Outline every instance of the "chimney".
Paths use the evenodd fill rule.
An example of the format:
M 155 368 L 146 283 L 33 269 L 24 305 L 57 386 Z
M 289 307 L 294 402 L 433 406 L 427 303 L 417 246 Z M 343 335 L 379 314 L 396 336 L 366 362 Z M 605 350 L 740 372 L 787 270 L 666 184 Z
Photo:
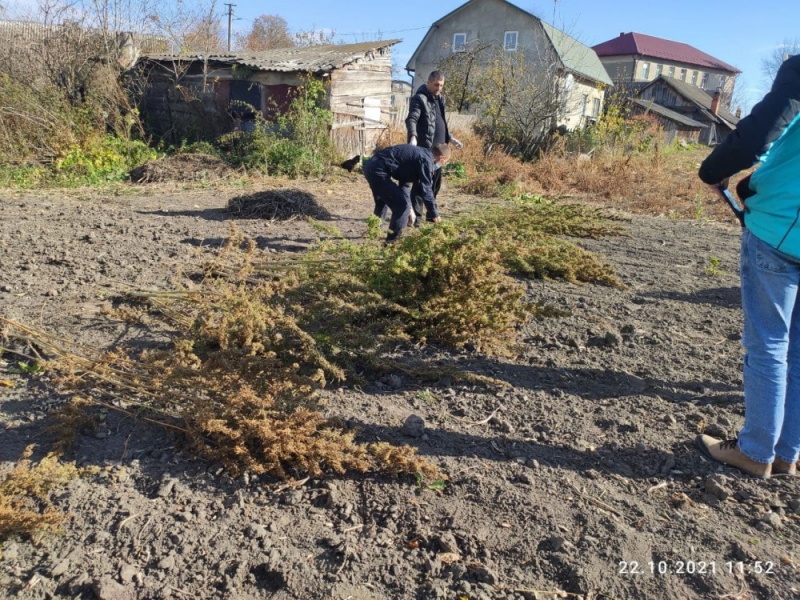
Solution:
M 620 35 L 620 37 L 623 37 L 625 34 L 625 32 L 621 32 Z
M 718 115 L 719 108 L 721 99 L 721 93 L 718 88 L 714 93 L 712 97 L 711 104 L 711 111 L 714 115 Z

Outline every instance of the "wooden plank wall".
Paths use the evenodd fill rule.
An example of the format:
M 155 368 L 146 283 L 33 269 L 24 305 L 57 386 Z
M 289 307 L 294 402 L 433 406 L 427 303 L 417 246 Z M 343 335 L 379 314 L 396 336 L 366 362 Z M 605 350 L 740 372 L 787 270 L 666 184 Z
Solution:
M 390 55 L 388 49 L 384 54 L 376 53 L 370 58 L 356 62 L 334 71 L 331 75 L 329 94 L 330 109 L 333 113 L 332 139 L 339 152 L 346 156 L 352 156 L 356 154 L 371 155 L 385 131 L 389 126 L 393 109 L 391 105 L 392 87 Z M 376 98 L 380 105 L 380 120 L 365 120 L 364 106 L 364 98 Z

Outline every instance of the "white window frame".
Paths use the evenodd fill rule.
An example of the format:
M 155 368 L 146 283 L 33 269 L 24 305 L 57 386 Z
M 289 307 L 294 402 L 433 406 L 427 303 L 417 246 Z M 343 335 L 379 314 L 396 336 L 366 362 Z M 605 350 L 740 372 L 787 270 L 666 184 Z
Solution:
M 506 31 L 504 35 L 504 51 L 517 51 L 518 47 L 518 43 L 519 31 Z M 513 47 L 509 44 L 509 36 L 513 35 L 514 42 Z
M 657 78 L 661 76 L 663 71 L 663 65 L 659 63 L 659 64 L 656 65 L 656 69 L 655 76 Z
M 668 76 L 674 78 L 675 74 L 675 66 L 670 66 L 668 72 Z
M 452 52 L 466 52 L 467 33 L 454 33 L 453 37 Z M 457 40 L 460 38 L 464 39 L 459 43 Z
M 680 81 L 686 82 L 687 74 L 688 74 L 688 70 L 684 68 L 680 70 L 680 78 L 679 76 Z
M 642 65 L 642 79 L 645 80 L 649 80 L 650 63 L 648 62 L 643 62 Z
M 592 113 L 592 117 L 596 119 L 599 118 L 601 106 L 601 102 L 600 98 L 594 97 L 593 100 Z
M 701 79 L 700 87 L 704 89 L 706 89 L 708 85 L 709 78 L 709 74 L 708 72 L 704 72 Z
M 698 73 L 698 71 L 694 70 L 693 72 L 692 70 L 691 84 L 695 86 L 697 85 Z

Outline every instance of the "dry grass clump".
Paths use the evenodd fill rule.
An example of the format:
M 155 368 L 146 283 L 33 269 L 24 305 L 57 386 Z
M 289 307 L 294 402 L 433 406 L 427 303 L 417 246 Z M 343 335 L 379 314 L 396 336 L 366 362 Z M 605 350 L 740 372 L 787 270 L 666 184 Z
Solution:
M 451 162 L 463 163 L 465 178 L 458 186 L 466 193 L 487 197 L 502 195 L 505 187 L 513 186 L 522 191 L 540 191 L 533 177 L 530 163 L 524 163 L 506 153 L 501 145 L 488 143 L 481 137 L 473 133 L 459 131 L 456 135 L 464 144 L 464 149 L 455 152 Z
M 186 153 L 156 159 L 133 169 L 130 174 L 131 181 L 135 183 L 175 182 L 198 181 L 212 181 L 222 179 L 229 176 L 234 172 L 231 166 L 220 158 L 208 154 L 192 153 Z
M 331 215 L 325 208 L 320 205 L 314 195 L 302 190 L 292 189 L 284 189 L 280 190 L 268 190 L 248 195 L 238 196 L 229 200 L 226 210 L 239 218 L 287 220 L 299 217 L 309 217 L 317 219 L 330 219 Z
M 66 484 L 81 473 L 73 463 L 60 463 L 57 454 L 49 454 L 36 465 L 29 459 L 35 446 L 31 445 L 26 448 L 16 467 L 6 475 L 5 479 L 0 484 L 0 542 L 12 535 L 34 535 L 57 530 L 64 517 L 51 507 L 48 498 L 49 492 L 55 488 Z
M 580 151 L 568 149 L 567 138 L 559 138 L 534 161 L 527 163 L 505 153 L 501 146 L 488 143 L 485 139 L 472 133 L 458 132 L 457 137 L 465 142 L 464 150 L 454 152 L 453 163 L 463 162 L 465 178 L 454 182 L 465 192 L 486 197 L 511 196 L 524 192 L 558 194 L 582 194 L 588 199 L 618 206 L 632 212 L 683 218 L 729 220 L 733 218 L 724 203 L 700 181 L 696 174 L 700 164 L 710 152 L 709 148 L 669 146 L 653 141 L 642 151 L 624 145 L 620 148 L 601 145 Z M 651 134 L 650 127 L 644 134 Z

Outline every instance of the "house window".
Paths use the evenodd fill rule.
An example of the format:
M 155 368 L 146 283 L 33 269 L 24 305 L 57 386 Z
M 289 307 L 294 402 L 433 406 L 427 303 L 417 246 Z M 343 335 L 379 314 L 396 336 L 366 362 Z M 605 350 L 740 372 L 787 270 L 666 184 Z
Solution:
M 703 75 L 701 79 L 701 82 L 700 87 L 705 89 L 706 88 L 707 88 L 709 78 L 709 74 L 707 73 L 703 73 Z
M 720 76 L 719 79 L 719 87 L 724 90 L 727 81 L 727 77 L 725 76 Z
M 507 51 L 517 51 L 518 31 L 506 31 L 504 38 L 504 49 Z
M 589 98 L 588 94 L 583 94 L 582 97 L 580 114 L 582 118 L 586 113 L 586 109 L 588 104 L 588 98 Z
M 693 71 L 692 75 L 691 84 L 696 86 L 697 84 L 698 73 L 697 71 Z
M 672 78 L 674 78 L 675 74 L 675 68 L 674 66 L 670 66 L 668 72 L 668 76 Z
M 645 62 L 643 63 L 642 64 L 642 79 L 647 80 L 649 79 L 650 64 L 649 62 Z
M 452 52 L 466 52 L 466 33 L 455 33 L 453 38 Z
M 592 117 L 596 118 L 599 116 L 600 110 L 600 99 L 598 98 L 594 98 L 593 100 Z
M 655 74 L 656 78 L 662 75 L 663 65 L 661 64 L 657 64 Z
M 685 82 L 686 80 L 687 73 L 687 69 L 681 69 L 680 74 L 680 80 Z

